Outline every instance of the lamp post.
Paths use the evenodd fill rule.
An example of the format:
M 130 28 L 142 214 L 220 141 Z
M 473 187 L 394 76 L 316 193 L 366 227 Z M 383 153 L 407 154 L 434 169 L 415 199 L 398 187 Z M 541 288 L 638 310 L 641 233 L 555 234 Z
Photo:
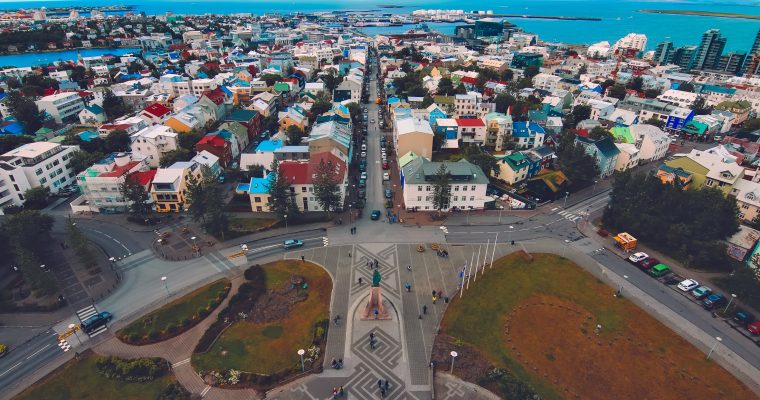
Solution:
M 712 347 L 711 348 L 707 356 L 706 355 L 706 360 L 709 360 L 711 356 L 711 355 L 719 343 L 722 342 L 722 338 L 720 337 L 715 337 L 716 341 Z
M 284 218 L 286 229 L 286 234 L 288 231 L 287 215 L 288 214 L 284 214 Z
M 450 353 L 451 357 L 451 364 L 450 373 L 454 374 L 453 373 L 454 363 L 455 359 L 458 355 L 459 354 L 455 351 L 451 351 Z
M 595 188 L 598 182 L 598 180 L 594 180 L 593 183 L 592 192 L 592 196 L 593 196 L 595 192 Z
M 731 296 L 731 297 L 725 309 L 724 310 L 724 314 L 726 314 L 729 308 L 734 300 L 737 296 L 737 295 L 732 293 Z
M 566 204 L 569 194 L 570 193 L 566 191 L 565 196 L 564 202 L 563 204 L 563 208 L 566 208 Z
M 510 225 L 509 227 L 508 242 L 511 242 L 512 240 L 512 231 L 514 228 L 514 226 Z
M 193 247 L 192 245 L 193 253 L 195 253 L 197 252 L 196 241 L 197 237 L 196 236 L 192 236 L 191 239 L 193 242 Z
M 500 212 L 499 210 L 499 224 L 501 224 L 502 220 L 502 212 L 504 208 L 505 207 L 500 205 L 499 208 Z
M 617 294 L 618 296 L 622 294 L 623 286 L 622 282 L 619 287 L 618 293 Z M 624 279 L 628 280 L 627 279 L 629 278 L 628 275 L 623 275 Z
M 76 330 L 73 331 L 80 345 L 82 344 L 81 340 L 78 335 Z M 73 324 L 69 324 L 68 327 L 71 331 L 72 330 L 76 328 L 76 325 L 72 323 Z
M 562 256 L 564 259 L 566 252 L 567 248 L 570 241 L 567 239 L 564 240 L 565 246 L 563 247 L 563 251 Z
M 301 364 L 302 368 L 302 372 L 305 372 L 304 359 L 305 350 L 303 349 L 299 349 L 297 352 L 297 353 L 300 357 Z
M 170 296 L 170 293 L 168 289 L 167 277 L 162 275 L 161 280 L 164 286 L 168 297 Z

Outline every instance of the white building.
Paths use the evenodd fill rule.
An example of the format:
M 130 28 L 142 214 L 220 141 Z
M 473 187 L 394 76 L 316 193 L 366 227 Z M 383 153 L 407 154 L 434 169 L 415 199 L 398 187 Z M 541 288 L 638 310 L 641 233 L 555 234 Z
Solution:
M 641 52 L 646 47 L 647 39 L 646 35 L 642 34 L 630 33 L 624 37 L 618 40 L 613 47 L 613 52 L 617 52 L 618 50 L 629 49 L 636 49 Z
M 478 97 L 475 94 L 469 93 L 467 94 L 457 94 L 455 97 L 455 110 L 456 116 L 460 117 L 465 116 L 473 116 L 477 114 Z
M 147 165 L 153 168 L 158 168 L 161 156 L 166 153 L 178 149 L 178 134 L 172 131 L 170 127 L 163 125 L 152 125 L 137 132 L 131 135 L 131 150 L 133 153 L 140 154 L 145 156 Z
M 21 146 L 0 156 L 0 215 L 3 208 L 12 205 L 21 206 L 25 200 L 23 195 L 26 190 L 40 186 L 47 187 L 54 193 L 63 187 L 73 182 L 75 174 L 69 167 L 69 160 L 73 152 L 78 150 L 78 146 L 63 146 L 59 144 L 47 142 L 35 142 Z
M 66 92 L 47 96 L 41 98 L 35 102 L 39 110 L 47 113 L 58 123 L 73 121 L 78 121 L 78 113 L 84 109 L 84 103 L 78 92 Z
M 673 104 L 679 107 L 688 108 L 695 102 L 698 97 L 698 94 L 690 92 L 681 91 L 679 90 L 669 89 L 657 97 L 657 99 L 668 103 Z
M 489 179 L 479 167 L 463 159 L 457 162 L 432 162 L 423 157 L 418 157 L 401 167 L 404 203 L 407 209 L 416 209 L 422 211 L 436 211 L 433 201 L 433 179 L 441 164 L 445 166 L 451 177 L 449 203 L 442 211 L 454 209 L 462 210 L 483 209 L 486 202 L 493 200 L 485 195 Z
M 640 151 L 639 156 L 640 162 L 644 163 L 664 158 L 669 147 L 670 140 L 666 133 L 655 126 L 646 124 L 635 124 L 630 126 L 630 130 L 631 134 L 636 141 L 636 145 Z
M 603 41 L 591 45 L 587 50 L 586 55 L 593 58 L 604 58 L 609 57 L 611 53 L 611 49 L 609 41 Z
M 618 156 L 616 161 L 615 170 L 622 172 L 632 168 L 639 164 L 639 156 L 640 152 L 635 144 L 625 143 L 614 143 L 620 152 Z
M 121 187 L 126 181 L 128 175 L 138 172 L 147 172 L 149 168 L 144 155 L 133 153 L 113 153 L 89 167 L 77 176 L 77 183 L 82 194 L 80 198 L 76 199 L 73 203 L 72 208 L 77 210 L 83 207 L 89 207 L 89 211 L 100 212 L 126 212 L 129 203 L 123 195 Z
M 551 91 L 558 88 L 559 84 L 562 79 L 561 77 L 555 75 L 543 73 L 538 73 L 533 79 L 533 87 L 536 89 L 540 89 L 544 90 Z

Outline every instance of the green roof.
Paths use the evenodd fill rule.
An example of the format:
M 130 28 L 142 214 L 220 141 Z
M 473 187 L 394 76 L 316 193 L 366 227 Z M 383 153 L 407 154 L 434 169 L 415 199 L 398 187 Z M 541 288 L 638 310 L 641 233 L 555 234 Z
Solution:
M 443 104 L 454 105 L 455 103 L 455 97 L 453 96 L 447 96 L 438 95 L 434 96 L 434 102 L 437 104 Z
M 528 159 L 523 153 L 519 152 L 515 152 L 505 156 L 501 159 L 508 164 L 513 171 L 517 171 L 521 169 L 528 168 L 529 166 Z
M 562 185 L 569 180 L 562 171 L 550 171 L 552 172 L 542 173 L 529 180 L 533 181 L 536 180 L 540 180 L 544 182 L 551 191 L 557 193 Z
M 403 168 L 405 166 L 410 162 L 414 160 L 419 157 L 417 154 L 412 151 L 410 151 L 405 154 L 399 158 L 399 166 Z
M 635 141 L 630 131 L 630 127 L 614 127 L 610 131 L 617 141 L 630 144 L 635 144 Z
M 707 124 L 692 120 L 683 127 L 682 130 L 689 133 L 697 135 L 703 135 L 709 128 Z

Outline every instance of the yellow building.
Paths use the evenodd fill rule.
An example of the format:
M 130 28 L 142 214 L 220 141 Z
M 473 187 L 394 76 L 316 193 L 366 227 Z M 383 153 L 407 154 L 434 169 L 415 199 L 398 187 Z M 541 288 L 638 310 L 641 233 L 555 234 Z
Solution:
M 166 168 L 159 168 L 152 183 L 150 192 L 157 212 L 180 212 L 185 210 L 189 205 L 187 201 L 187 193 L 188 181 L 192 175 L 196 179 L 201 179 L 201 170 L 200 165 L 191 161 L 186 162 L 177 162 Z

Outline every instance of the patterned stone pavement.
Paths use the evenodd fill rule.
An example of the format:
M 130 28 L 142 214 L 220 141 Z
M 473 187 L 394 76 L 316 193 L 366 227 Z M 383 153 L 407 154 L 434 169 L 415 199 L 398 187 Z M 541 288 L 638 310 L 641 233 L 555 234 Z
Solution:
M 331 308 L 331 319 L 340 314 L 339 324 L 332 323 L 329 331 L 325 360 L 325 372 L 316 376 L 310 376 L 269 392 L 267 398 L 284 399 L 322 399 L 331 397 L 333 387 L 344 386 L 348 398 L 363 399 L 380 398 L 378 379 L 389 380 L 388 399 L 431 399 L 432 372 L 428 366 L 434 338 L 446 307 L 444 299 L 432 304 L 432 291 L 443 291 L 445 296 L 453 295 L 459 282 L 459 272 L 466 262 L 481 265 L 512 251 L 511 246 L 501 245 L 488 247 L 484 245 L 446 246 L 450 256 L 446 258 L 439 257 L 428 246 L 424 252 L 418 252 L 416 244 L 400 245 L 384 243 L 366 243 L 303 250 L 287 253 L 286 258 L 300 259 L 302 255 L 308 260 L 323 265 L 333 277 L 335 286 Z M 359 316 L 366 303 L 374 269 L 367 264 L 376 261 L 382 277 L 381 285 L 385 306 L 393 318 L 388 321 L 360 321 Z M 472 397 L 479 388 L 454 379 L 445 379 L 436 397 L 452 400 L 490 397 Z M 344 368 L 340 370 L 331 369 L 332 358 L 344 360 Z M 377 342 L 376 349 L 370 349 L 369 332 L 374 332 Z M 407 282 L 413 289 L 408 293 L 404 288 Z M 427 306 L 427 313 L 423 314 L 422 307 Z M 357 283 L 361 276 L 363 284 Z

